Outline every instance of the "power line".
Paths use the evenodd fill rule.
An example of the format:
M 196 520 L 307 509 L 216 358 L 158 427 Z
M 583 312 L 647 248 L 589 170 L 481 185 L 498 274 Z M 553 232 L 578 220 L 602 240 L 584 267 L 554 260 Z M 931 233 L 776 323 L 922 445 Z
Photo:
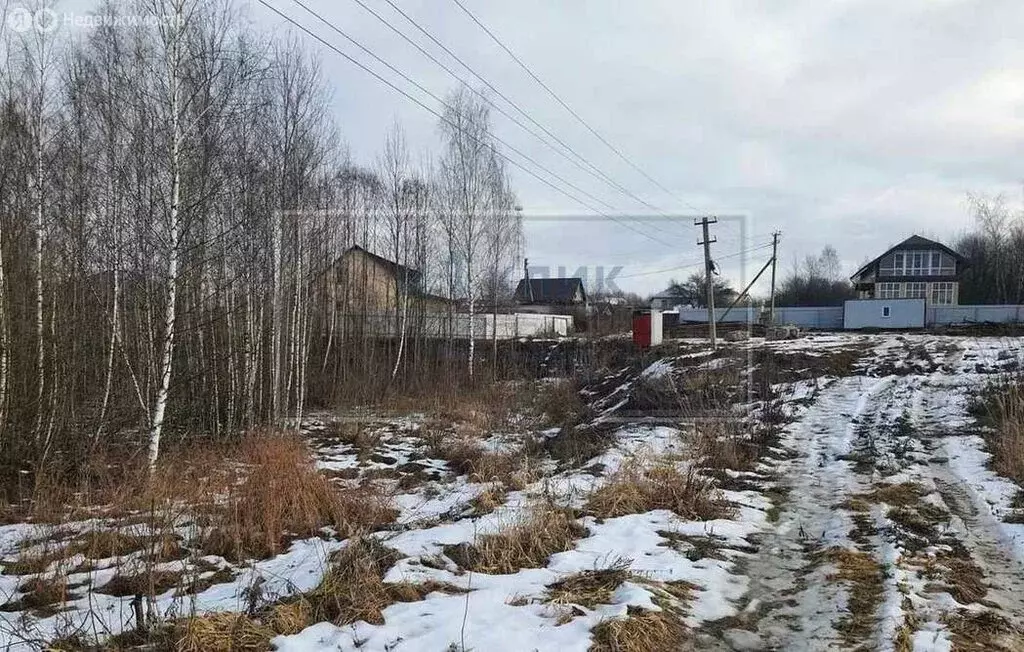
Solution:
M 448 103 L 418 82 L 392 65 L 363 44 L 311 9 L 301 0 L 291 0 L 318 20 L 384 66 L 448 109 L 452 108 Z M 609 209 L 613 211 L 614 207 L 561 177 L 505 141 L 491 131 L 487 130 L 488 135 L 541 170 L 577 192 Z
M 665 213 L 663 210 L 636 195 L 605 173 L 535 119 L 527 112 L 484 77 L 478 73 L 450 49 L 391 0 L 384 0 L 396 12 L 457 62 L 478 80 L 565 150 L 560 150 L 508 113 L 484 94 L 473 89 L 464 78 L 459 76 L 399 29 L 368 6 L 361 0 L 353 0 L 358 4 L 458 81 L 478 94 L 482 99 L 520 127 L 581 169 L 602 181 L 621 193 L 654 211 Z
M 696 207 L 667 188 L 646 172 L 626 156 L 588 123 L 545 83 L 506 45 L 459 0 L 451 0 L 501 48 L 538 84 L 582 125 L 627 164 L 664 192 L 683 202 L 695 211 L 700 212 Z
M 663 269 L 616 276 L 617 279 L 633 278 L 671 272 L 703 266 L 705 264 L 703 260 L 700 261 Z M 715 257 L 716 260 L 722 260 L 745 255 L 760 250 L 772 247 L 772 243 L 767 243 L 751 248 L 730 254 Z
M 258 0 L 258 2 L 309 36 L 362 70 L 455 129 L 460 128 L 443 115 L 364 64 L 341 50 L 273 6 L 266 0 Z M 564 189 L 557 186 L 512 158 L 495 148 L 496 155 L 556 191 L 597 214 L 606 217 L 623 226 L 658 243 L 668 245 L 664 241 L 637 229 L 595 208 Z M 384 65 L 447 107 L 444 102 L 399 71 L 374 55 L 372 55 Z M 516 153 L 542 170 L 547 170 L 521 152 L 505 143 L 488 131 L 487 133 Z M 478 144 L 485 144 L 474 136 L 466 134 Z M 317 17 L 316 13 L 303 6 L 308 11 Z M 552 174 L 557 179 L 561 178 Z M 346 36 L 350 41 L 354 40 Z

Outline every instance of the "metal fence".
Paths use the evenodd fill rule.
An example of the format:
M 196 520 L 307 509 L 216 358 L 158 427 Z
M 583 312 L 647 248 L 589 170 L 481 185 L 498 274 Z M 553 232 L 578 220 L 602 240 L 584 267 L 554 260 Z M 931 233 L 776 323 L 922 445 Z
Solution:
M 735 307 L 726 314 L 727 308 L 716 308 L 715 313 L 716 323 L 756 323 L 759 318 L 760 310 L 755 307 Z M 679 323 L 707 323 L 707 309 L 680 308 L 679 313 Z
M 1020 305 L 959 305 L 955 306 L 927 306 L 925 314 L 926 325 L 946 325 L 988 323 L 1024 323 L 1024 306 Z
M 844 318 L 844 308 L 840 306 L 832 307 L 776 307 L 775 324 L 794 325 L 802 328 L 823 329 L 843 329 Z

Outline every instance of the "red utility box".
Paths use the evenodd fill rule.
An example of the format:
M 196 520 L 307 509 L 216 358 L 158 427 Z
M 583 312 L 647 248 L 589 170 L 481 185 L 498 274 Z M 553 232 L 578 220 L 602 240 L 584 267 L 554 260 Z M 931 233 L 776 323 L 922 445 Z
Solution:
M 651 345 L 651 310 L 634 310 L 632 320 L 632 335 L 634 344 L 641 348 L 649 348 Z

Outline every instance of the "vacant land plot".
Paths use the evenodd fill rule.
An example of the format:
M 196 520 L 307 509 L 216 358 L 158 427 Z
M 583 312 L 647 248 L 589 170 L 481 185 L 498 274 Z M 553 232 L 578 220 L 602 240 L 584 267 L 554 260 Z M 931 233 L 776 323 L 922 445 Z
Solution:
M 253 448 L 230 452 L 208 483 L 179 494 L 180 508 L 158 519 L 138 500 L 132 510 L 77 512 L 60 524 L 16 523 L 0 527 L 0 638 L 9 649 L 133 648 L 143 644 L 176 650 L 494 650 L 1024 650 L 1024 504 L 1019 483 L 1016 371 L 1024 355 L 1017 339 L 843 334 L 774 342 L 753 339 L 711 353 L 700 340 L 670 341 L 656 353 L 607 370 L 578 385 L 554 380 L 515 389 L 524 399 L 495 411 L 476 401 L 439 415 L 322 414 L 305 421 L 300 438 L 272 436 Z

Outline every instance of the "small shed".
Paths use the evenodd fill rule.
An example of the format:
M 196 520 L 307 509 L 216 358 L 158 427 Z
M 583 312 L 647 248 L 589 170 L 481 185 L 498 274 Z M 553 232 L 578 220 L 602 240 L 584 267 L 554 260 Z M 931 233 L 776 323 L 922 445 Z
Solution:
M 655 309 L 638 309 L 633 312 L 632 333 L 634 343 L 641 348 L 647 348 L 660 345 L 663 340 L 663 329 L 662 312 Z
M 844 303 L 844 329 L 851 330 L 867 328 L 894 329 L 900 329 L 923 328 L 925 324 L 925 299 L 865 299 L 863 300 L 849 300 Z

